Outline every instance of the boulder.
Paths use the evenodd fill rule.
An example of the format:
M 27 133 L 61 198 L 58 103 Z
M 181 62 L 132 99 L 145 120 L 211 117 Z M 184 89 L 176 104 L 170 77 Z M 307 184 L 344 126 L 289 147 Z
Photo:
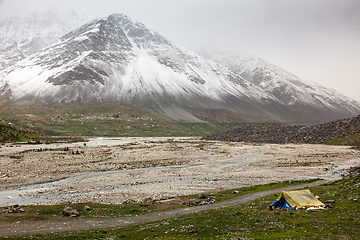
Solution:
M 77 210 L 70 207 L 66 207 L 62 210 L 62 214 L 63 216 L 78 217 L 80 215 L 78 211 Z
M 203 193 L 199 193 L 201 194 L 198 194 L 197 198 L 200 199 L 205 199 L 206 197 L 207 196 Z
M 88 206 L 84 206 L 83 210 L 86 211 L 90 211 L 91 209 L 92 208 Z

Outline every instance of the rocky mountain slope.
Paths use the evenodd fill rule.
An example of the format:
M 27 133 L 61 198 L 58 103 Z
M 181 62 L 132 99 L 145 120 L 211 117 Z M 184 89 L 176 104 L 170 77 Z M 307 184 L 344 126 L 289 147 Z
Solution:
M 211 50 L 203 48 L 199 48 L 195 51 L 201 56 L 219 63 L 233 71 L 257 86 L 263 89 L 274 96 L 277 100 L 286 105 L 297 109 L 299 113 L 316 116 L 327 116 L 329 120 L 333 120 L 342 118 L 352 117 L 359 113 L 359 103 L 343 95 L 332 89 L 324 87 L 314 82 L 306 81 L 285 70 L 258 57 L 245 54 L 241 55 L 222 50 Z
M 178 47 L 168 41 L 158 33 L 148 29 L 142 24 L 131 20 L 126 16 L 118 14 L 109 16 L 108 18 L 95 20 L 62 37 L 61 41 L 3 71 L 3 77 L 0 81 L 3 91 L 11 95 L 10 99 L 18 104 L 32 104 L 75 103 L 94 104 L 112 102 L 119 102 L 132 103 L 173 118 L 194 121 L 200 121 L 196 116 L 196 109 L 225 109 L 242 114 L 266 116 L 263 118 L 281 121 L 282 113 L 282 105 L 266 92 L 224 67 Z
M 326 143 L 338 140 L 352 136 L 352 138 L 360 140 L 360 115 L 356 117 L 334 121 L 322 124 L 306 126 L 305 125 L 283 126 L 271 124 L 258 125 L 254 124 L 243 125 L 226 131 L 224 131 L 205 137 L 206 140 L 219 140 L 224 141 L 247 142 L 270 143 L 284 144 L 289 143 Z
M 74 12 L 70 12 L 63 14 L 61 14 L 54 10 L 50 10 L 45 12 L 34 13 L 23 18 L 17 17 L 13 17 L 2 19 L 0 19 L 0 71 L 12 65 L 22 59 L 30 55 L 38 52 L 44 48 L 56 42 L 63 35 L 79 27 L 86 22 L 86 18 L 77 14 Z
M 211 121 L 211 116 L 228 115 L 233 119 L 241 121 L 311 122 L 324 122 L 325 120 L 357 115 L 360 109 L 348 99 L 340 103 L 331 100 L 337 96 L 324 91 L 317 93 L 318 88 L 310 92 L 299 92 L 299 96 L 318 94 L 310 102 L 308 98 L 298 99 L 293 105 L 274 94 L 285 90 L 281 88 L 275 91 L 271 85 L 266 87 L 253 81 L 254 75 L 245 74 L 244 72 L 236 73 L 230 69 L 177 46 L 172 43 L 155 31 L 147 29 L 142 23 L 137 22 L 122 14 L 116 14 L 102 19 L 96 19 L 65 35 L 56 43 L 22 60 L 0 72 L 0 104 L 38 105 L 51 105 L 56 103 L 89 105 L 107 103 L 131 103 L 178 120 L 199 121 Z M 283 85 L 293 83 L 286 78 Z M 296 82 L 298 89 L 302 87 L 301 82 Z M 275 71 L 271 73 L 276 75 L 283 74 Z

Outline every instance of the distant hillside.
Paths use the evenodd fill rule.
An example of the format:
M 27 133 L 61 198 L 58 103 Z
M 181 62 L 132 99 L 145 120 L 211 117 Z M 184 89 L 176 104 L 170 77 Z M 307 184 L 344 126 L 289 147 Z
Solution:
M 34 134 L 34 132 L 32 130 L 28 129 L 26 130 L 20 129 L 10 123 L 7 123 L 3 121 L 0 121 L 0 143 L 12 142 L 27 141 L 32 139 L 32 134 Z
M 330 143 L 335 144 L 358 145 L 360 144 L 360 114 L 359 116 L 342 120 L 334 121 L 328 123 L 308 126 L 302 125 L 288 126 L 270 125 L 272 124 L 260 125 L 250 124 L 241 126 L 204 137 L 207 140 L 217 140 L 226 141 L 245 142 L 268 143 L 284 144 L 287 143 Z
M 64 105 L 59 104 L 52 107 L 33 106 L 29 107 L 23 106 L 13 106 L 0 109 L 0 118 L 24 128 L 30 127 L 44 136 L 104 136 L 125 137 L 168 136 L 202 136 L 231 128 L 238 125 L 238 123 L 231 123 L 232 115 L 225 111 L 222 116 L 218 116 L 220 122 L 216 123 L 193 123 L 178 121 L 158 115 L 138 106 L 131 104 L 105 104 L 85 107 Z M 202 116 L 206 116 L 205 112 Z

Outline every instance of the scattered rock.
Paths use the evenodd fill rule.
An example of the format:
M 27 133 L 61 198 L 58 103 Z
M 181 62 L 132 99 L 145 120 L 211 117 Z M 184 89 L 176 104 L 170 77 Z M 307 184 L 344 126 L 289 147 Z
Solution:
M 203 193 L 199 193 L 201 194 L 198 194 L 197 199 L 205 199 L 206 197 L 207 196 Z
M 348 201 L 358 202 L 358 199 L 351 197 L 347 199 L 349 200 Z
M 255 240 L 252 238 L 232 238 L 229 240 Z
M 349 171 L 351 176 L 358 176 L 360 173 L 360 166 L 356 166 L 354 167 L 350 167 Z
M 11 207 L 6 207 L 0 212 L 3 213 L 7 214 L 10 213 L 22 213 L 26 211 L 22 209 L 18 206 L 20 205 L 15 204 L 17 205 L 9 206 Z
M 91 209 L 92 208 L 88 206 L 84 206 L 83 210 L 86 211 L 90 211 Z
M 328 204 L 335 203 L 335 200 L 327 200 L 326 199 L 325 204 Z
M 230 141 L 239 142 L 273 143 L 277 144 L 296 143 L 326 143 L 360 133 L 360 116 L 352 118 L 334 121 L 327 123 L 307 126 L 303 125 L 285 126 L 270 124 L 264 124 L 260 125 L 252 124 L 248 124 L 224 131 L 205 137 L 203 139 L 210 140 Z
M 189 230 L 188 232 L 191 234 L 197 234 L 199 232 L 195 230 Z
M 128 199 L 126 200 L 125 200 L 121 203 L 124 205 L 131 203 L 133 203 L 137 202 L 132 199 Z
M 77 210 L 70 207 L 66 207 L 62 210 L 62 214 L 63 216 L 78 217 L 80 215 L 78 211 Z
M 332 208 L 332 204 L 330 203 L 329 203 L 325 205 L 325 208 L 330 209 L 328 208 Z
M 187 199 L 186 201 L 182 202 L 182 205 L 192 206 L 196 206 L 203 205 L 211 204 L 215 203 L 215 198 L 214 196 L 210 196 L 210 197 L 204 200 L 196 199 Z

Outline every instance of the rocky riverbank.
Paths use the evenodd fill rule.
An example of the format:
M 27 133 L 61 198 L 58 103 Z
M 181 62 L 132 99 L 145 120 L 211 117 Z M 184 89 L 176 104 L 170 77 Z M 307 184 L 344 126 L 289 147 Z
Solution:
M 118 144 L 116 140 L 113 145 L 92 146 L 60 144 L 54 148 L 49 148 L 56 145 L 43 145 L 42 149 L 23 149 L 29 145 L 16 147 L 4 146 L 0 149 L 0 206 L 4 206 L 36 204 L 63 204 L 93 202 L 111 204 L 125 204 L 131 202 L 139 202 L 161 200 L 187 195 L 203 193 L 273 182 L 317 178 L 331 179 L 342 176 L 343 170 L 360 164 L 360 158 L 359 151 L 350 149 L 346 146 L 332 146 L 309 144 L 289 144 L 285 145 L 269 144 L 253 144 L 238 142 L 203 141 L 197 138 L 179 139 L 138 139 Z
M 328 123 L 308 126 L 303 125 L 285 126 L 271 124 L 257 125 L 253 124 L 245 125 L 204 137 L 205 140 L 218 140 L 223 141 L 244 142 L 267 143 L 275 143 L 279 144 L 294 143 L 326 143 L 337 140 L 360 133 L 360 115 L 356 117 L 342 120 L 334 121 Z

